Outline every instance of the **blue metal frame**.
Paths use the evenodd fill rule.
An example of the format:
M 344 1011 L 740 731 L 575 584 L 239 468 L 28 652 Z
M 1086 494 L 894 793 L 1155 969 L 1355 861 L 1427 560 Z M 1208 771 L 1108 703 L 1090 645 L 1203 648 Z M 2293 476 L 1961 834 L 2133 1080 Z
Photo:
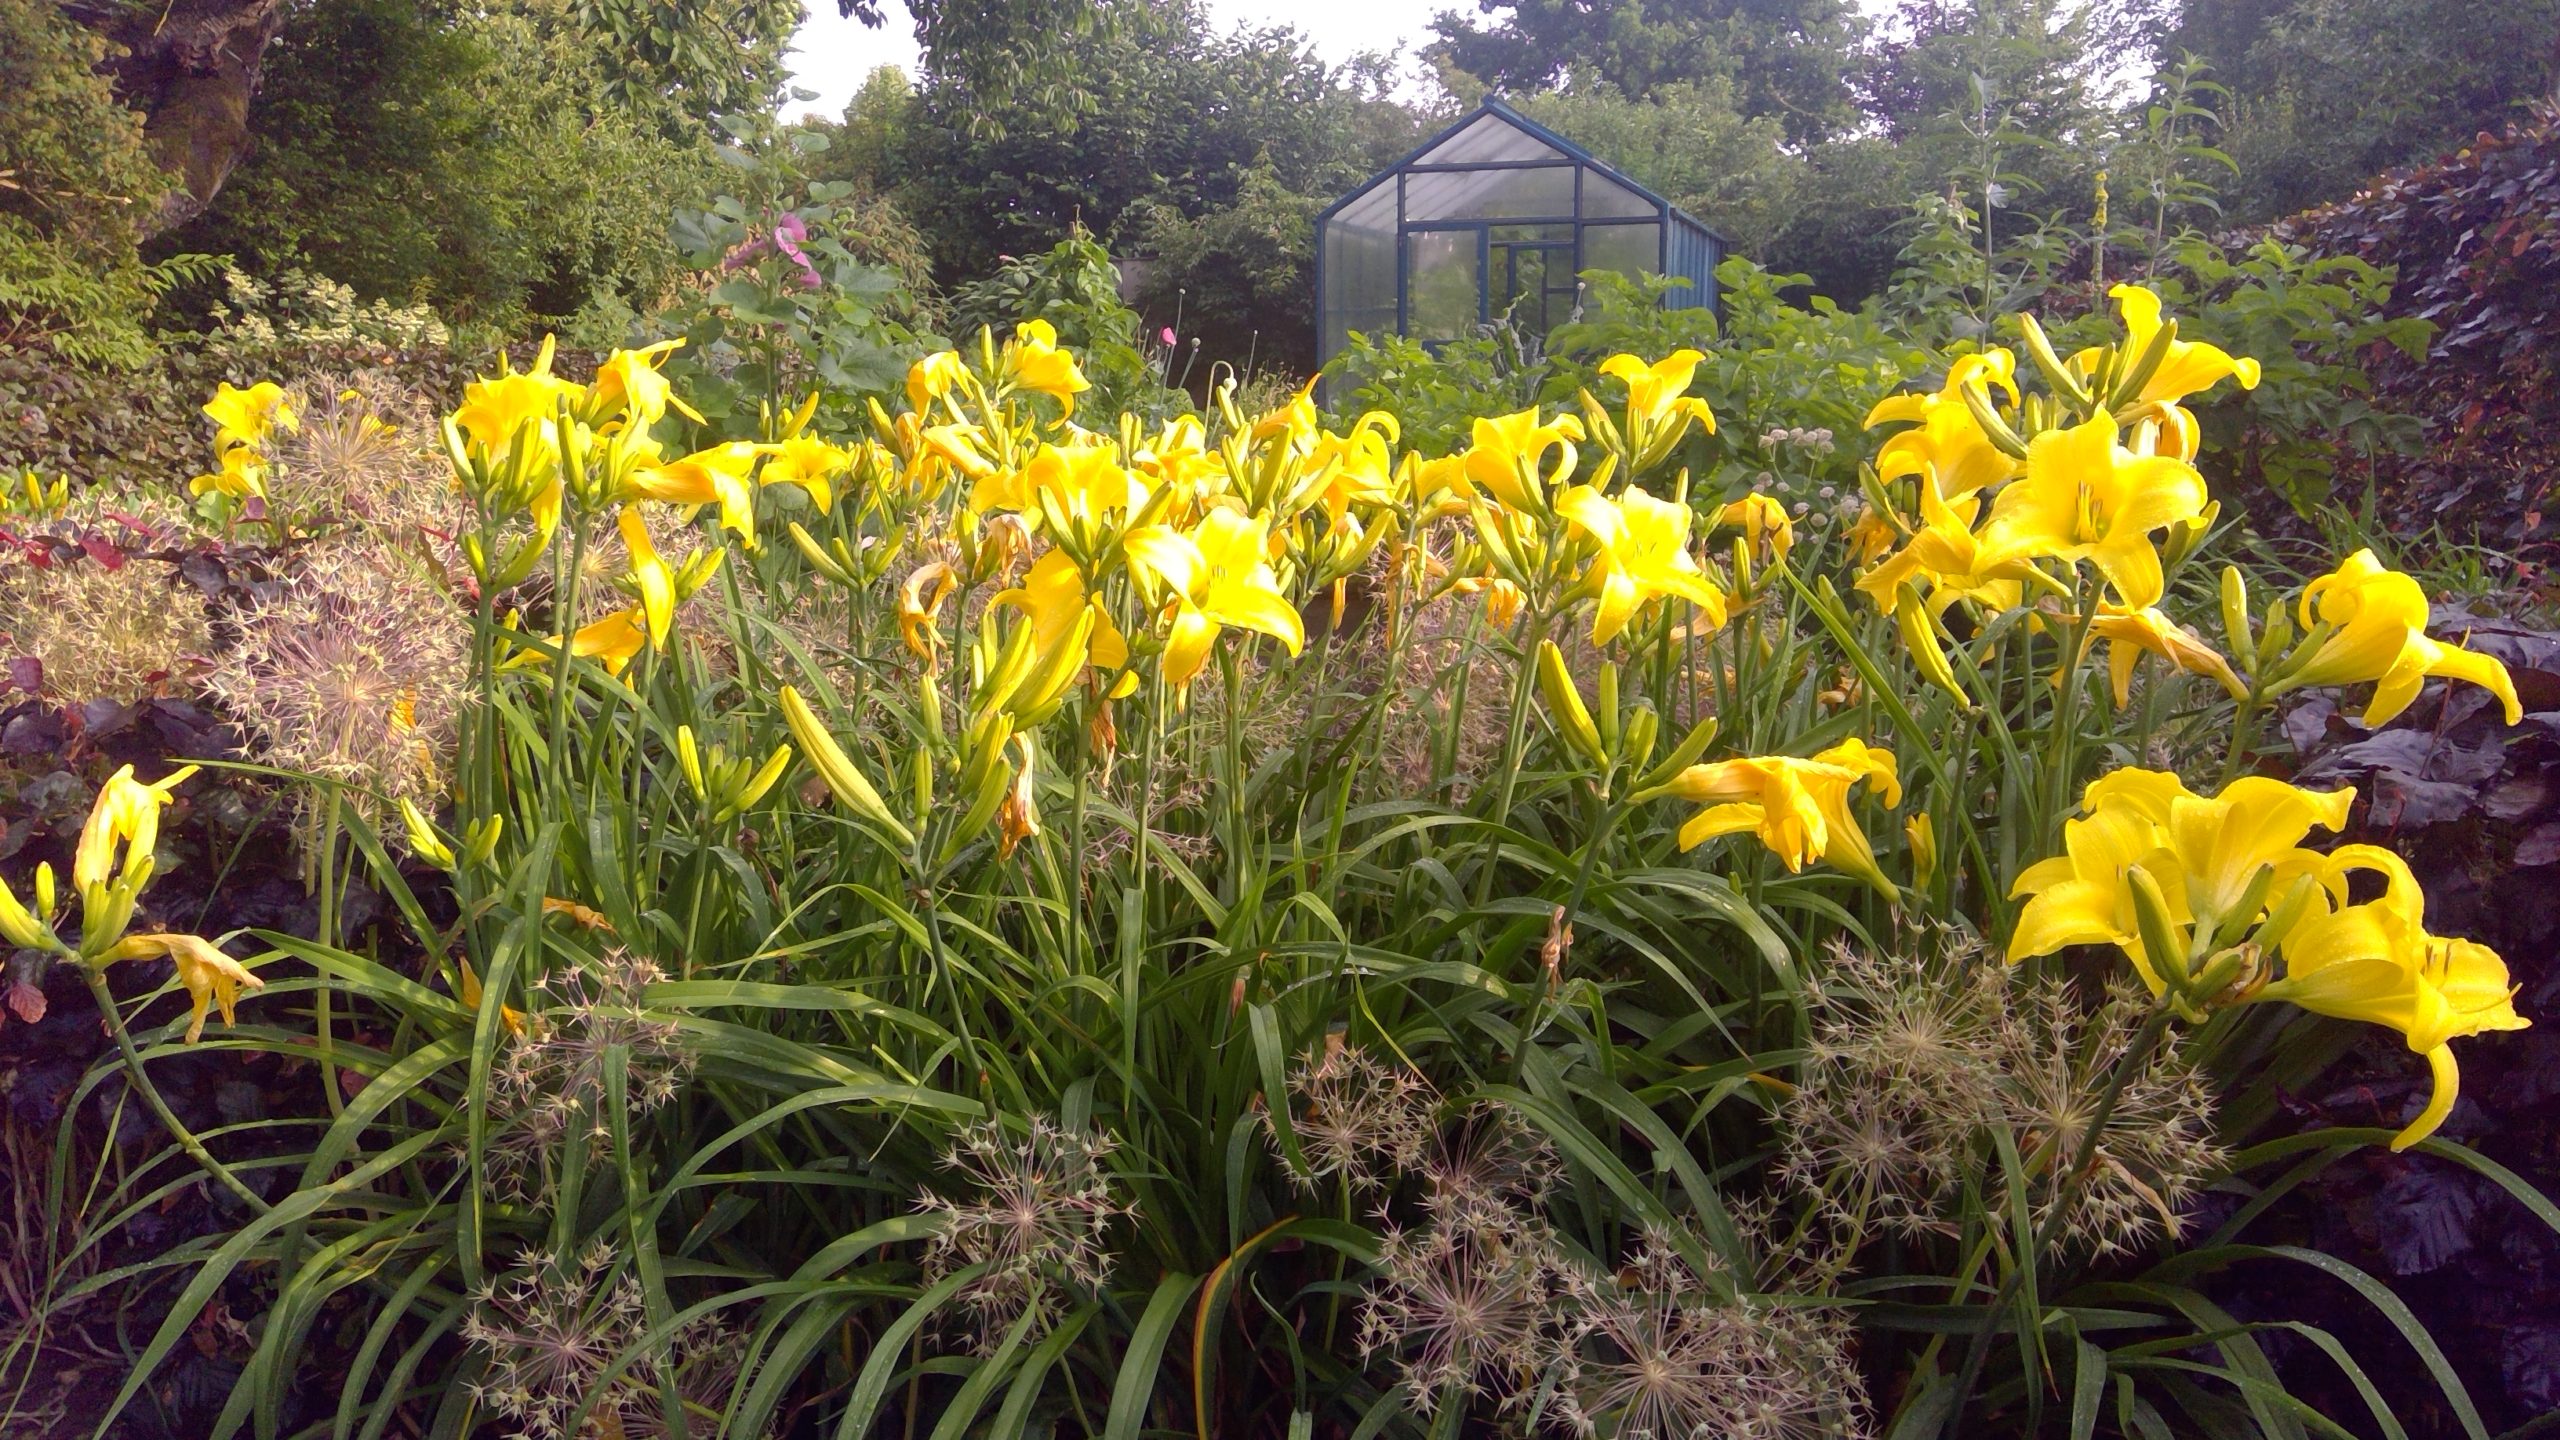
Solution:
M 1319 363 L 1330 362 L 1326 339 L 1333 313 L 1326 298 L 1326 229 L 1340 211 L 1391 181 L 1396 187 L 1394 237 L 1397 334 L 1410 334 L 1411 282 L 1410 238 L 1415 234 L 1476 231 L 1479 324 L 1490 322 L 1490 229 L 1499 226 L 1570 226 L 1573 274 L 1585 270 L 1588 230 L 1609 225 L 1650 224 L 1657 226 L 1655 274 L 1690 279 L 1699 289 L 1667 295 L 1664 303 L 1700 304 L 1720 314 L 1722 305 L 1712 271 L 1729 251 L 1729 242 L 1718 232 L 1584 149 L 1497 100 L 1489 100 L 1431 136 L 1408 155 L 1326 207 L 1314 220 Z M 1574 173 L 1572 215 L 1409 220 L 1408 175 L 1568 168 Z M 1557 152 L 1556 158 L 1431 163 L 1422 158 L 1489 113 Z M 1585 216 L 1584 172 L 1595 172 L 1655 207 L 1652 215 Z

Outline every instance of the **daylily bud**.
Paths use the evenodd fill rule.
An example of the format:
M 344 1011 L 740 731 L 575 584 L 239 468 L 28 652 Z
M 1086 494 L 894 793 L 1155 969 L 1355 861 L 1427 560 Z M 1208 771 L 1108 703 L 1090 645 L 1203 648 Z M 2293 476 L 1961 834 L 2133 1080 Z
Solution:
M 420 860 L 439 869 L 451 871 L 456 868 L 455 855 L 435 832 L 427 817 L 413 801 L 403 796 L 398 802 L 409 848 Z
M 23 907 L 5 881 L 0 881 L 0 932 L 14 945 L 22 949 L 57 950 L 60 943 L 51 932 Z
M 1906 824 L 1906 835 L 1911 847 L 1913 867 L 1913 886 L 1915 890 L 1925 890 L 1933 880 L 1938 860 L 1938 849 L 1932 816 L 1925 810 L 1912 817 Z
M 1696 763 L 1713 741 L 1719 730 L 1719 722 L 1715 716 L 1709 716 L 1698 721 L 1669 756 L 1641 776 L 1637 784 L 1638 794 L 1630 798 L 1639 801 L 1647 796 L 1643 793 L 1656 790 Z
M 2221 578 L 2220 596 L 2226 646 L 2232 657 L 2254 677 L 2260 669 L 2256 644 L 2251 632 L 2246 581 L 2237 565 L 2226 565 Z
M 2186 943 L 2180 938 L 2161 886 L 2142 866 L 2137 864 L 2127 868 L 2126 878 L 2145 955 L 2155 975 L 2172 992 L 2184 995 L 2188 981 Z
M 914 833 L 891 813 L 879 793 L 835 741 L 795 689 L 785 685 L 778 694 L 787 724 L 814 768 L 837 799 L 861 817 L 885 829 L 906 846 L 914 846 Z
M 2023 459 L 2027 457 L 2027 445 L 1992 406 L 1986 386 L 1978 381 L 1970 381 L 1960 387 L 1963 402 L 1984 436 L 1993 446 L 2012 458 Z
M 677 734 L 677 748 L 681 769 L 698 798 L 706 801 L 710 799 L 710 792 L 701 764 L 695 737 L 690 725 L 680 725 Z
M 1923 678 L 1940 687 L 1956 698 L 1962 708 L 1972 710 L 1973 702 L 1953 672 L 1951 663 L 1939 639 L 1937 624 L 1912 586 L 1904 585 L 1898 589 L 1894 608 L 1897 627 Z
M 467 865 L 477 866 L 488 862 L 504 832 L 504 816 L 492 813 L 473 825 L 466 836 L 466 848 L 462 858 Z
M 1562 737 L 1596 767 L 1605 769 L 1609 761 L 1598 730 L 1570 675 L 1560 650 L 1552 641 L 1541 641 L 1536 659 L 1536 680 L 1551 717 Z
M 1618 753 L 1619 759 L 1632 771 L 1641 771 L 1649 764 L 1659 733 L 1659 715 L 1648 705 L 1639 705 L 1626 721 L 1624 742 Z
M 2093 402 L 2094 397 L 2054 352 L 2049 339 L 2033 315 L 2021 312 L 2018 317 L 2025 344 L 2030 357 L 2053 391 L 2079 409 L 2086 410 Z
M 775 751 L 747 782 L 734 803 L 734 809 L 741 813 L 754 807 L 774 785 L 787 769 L 793 753 L 789 744 L 777 746 Z

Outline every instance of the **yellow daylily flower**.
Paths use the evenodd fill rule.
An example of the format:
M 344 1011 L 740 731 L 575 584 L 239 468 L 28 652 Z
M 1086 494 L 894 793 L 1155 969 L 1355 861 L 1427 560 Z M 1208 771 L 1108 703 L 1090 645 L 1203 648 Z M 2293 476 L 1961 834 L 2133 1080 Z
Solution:
M 1281 591 L 1268 559 L 1267 522 L 1223 508 L 1209 511 L 1188 536 L 1162 524 L 1137 527 L 1122 538 L 1133 572 L 1170 593 L 1174 608 L 1173 626 L 1163 657 L 1164 677 L 1177 687 L 1188 685 L 1205 665 L 1222 628 L 1231 625 L 1280 639 L 1294 657 L 1304 645 L 1303 621 Z
M 926 413 L 934 401 L 946 398 L 952 390 L 965 384 L 970 377 L 965 361 L 955 350 L 944 350 L 923 357 L 911 365 L 906 376 L 905 387 L 910 410 L 920 416 Z
M 788 438 L 773 447 L 771 457 L 757 478 L 760 485 L 784 483 L 800 486 L 819 513 L 831 513 L 833 499 L 832 478 L 847 471 L 852 459 L 845 450 L 814 437 L 802 435 Z
M 2064 823 L 2064 853 L 2028 867 L 2012 885 L 2012 898 L 2026 897 L 2005 955 L 2011 963 L 2082 944 L 2109 944 L 2123 951 L 2156 996 L 2167 984 L 2142 938 L 2129 871 L 2137 864 L 2158 885 L 2178 944 L 2190 944 L 2192 926 L 2203 925 L 2224 936 L 2245 934 L 2292 879 L 2321 874 L 2328 859 L 2301 844 L 2313 828 L 2342 829 L 2355 796 L 2352 787 L 2315 793 L 2267 777 L 2243 776 L 2212 797 L 2196 796 L 2174 773 L 2127 768 L 2102 777 L 2083 794 L 2084 816 Z M 2168 957 L 2183 976 L 2187 955 Z
M 1687 550 L 1694 519 L 1688 506 L 1630 489 L 1613 502 L 1588 486 L 1575 486 L 1558 498 L 1556 510 L 1599 546 L 1581 583 L 1595 598 L 1592 643 L 1604 646 L 1617 637 L 1642 607 L 1661 596 L 1675 596 L 1696 605 L 1713 627 L 1722 627 L 1728 617 L 1726 596 Z
M 723 527 L 737 533 L 750 550 L 756 546 L 752 490 L 748 479 L 767 447 L 734 440 L 707 448 L 668 463 L 644 463 L 633 468 L 624 479 L 620 498 L 686 505 L 717 504 Z
M 1898 892 L 1875 863 L 1872 846 L 1849 807 L 1853 787 L 1868 783 L 1888 808 L 1899 805 L 1902 793 L 1894 754 L 1852 738 L 1806 759 L 1786 756 L 1748 757 L 1692 766 L 1653 793 L 1705 806 L 1680 828 L 1679 842 L 1684 852 L 1720 835 L 1751 832 L 1794 873 L 1816 859 L 1864 879 L 1890 899 Z
M 647 616 L 643 610 L 633 607 L 616 611 L 579 629 L 571 638 L 570 649 L 574 657 L 600 659 L 609 674 L 619 676 L 650 639 Z M 542 657 L 528 656 L 533 660 L 539 663 Z
M 1713 435 L 1717 425 L 1705 401 L 1685 396 L 1704 357 L 1698 350 L 1683 348 L 1650 365 L 1634 354 L 1616 354 L 1602 361 L 1597 371 L 1627 384 L 1626 435 L 1635 470 L 1641 472 L 1660 462 L 1685 436 L 1692 421 Z
M 2041 433 L 2030 442 L 2025 474 L 1996 495 L 1978 540 L 1989 563 L 2038 558 L 2091 562 L 2114 588 L 2121 605 L 2136 609 L 2158 603 L 2166 587 L 2162 563 L 2151 532 L 2202 516 L 2206 502 L 2205 483 L 2192 465 L 2168 456 L 2137 456 L 2118 443 L 2118 428 L 2111 416 L 2101 415 L 2079 426 Z
M 263 981 L 209 942 L 189 934 L 146 934 L 126 937 L 104 954 L 100 964 L 165 957 L 173 961 L 179 979 L 190 995 L 190 1023 L 183 1040 L 192 1045 L 200 1039 L 210 1008 L 218 1006 L 226 1026 L 236 1023 L 236 1004 L 241 989 L 263 989 Z
M 299 418 L 284 390 L 276 382 L 264 381 L 244 389 L 220 381 L 216 396 L 201 408 L 203 413 L 217 424 L 216 450 L 227 450 L 236 446 L 262 446 L 272 428 L 280 426 L 289 432 L 298 432 Z
M 2260 363 L 2253 358 L 2235 357 L 2210 344 L 2171 339 L 2162 362 L 2129 403 L 2172 402 L 2210 388 L 2226 378 L 2237 378 L 2243 390 L 2255 389 L 2261 377 Z M 2108 291 L 2117 302 L 2127 333 L 2124 347 L 2127 354 L 2138 357 L 2148 349 L 2162 327 L 2162 303 L 2156 292 L 2133 284 L 2118 284 Z
M 1054 327 L 1043 319 L 1024 320 L 1006 350 L 1005 363 L 1008 379 L 1022 388 L 1048 394 L 1061 401 L 1068 415 L 1073 413 L 1075 395 L 1091 388 L 1072 352 L 1059 347 Z
M 2102 639 L 2108 643 L 2108 658 L 2114 698 L 2120 708 L 2128 702 L 2130 679 L 2135 665 L 2145 652 L 2158 655 L 2178 670 L 2213 677 L 2235 699 L 2244 698 L 2249 691 L 2224 656 L 2191 631 L 2179 625 L 2155 607 L 2132 609 L 2102 605 L 2091 625 L 2091 642 Z
M 76 849 L 72 874 L 75 889 L 83 893 L 118 879 L 133 878 L 154 854 L 160 810 L 174 802 L 174 789 L 199 771 L 196 765 L 185 766 L 148 785 L 135 781 L 130 763 L 117 770 L 102 787 L 85 822 Z M 118 861 L 118 846 L 125 847 L 120 865 Z
M 1150 491 L 1141 479 L 1120 465 L 1117 448 L 1096 440 L 1065 445 L 1041 444 L 1018 470 L 994 471 L 980 478 L 971 490 L 970 509 L 981 512 L 992 509 L 1018 512 L 1033 530 L 1063 522 L 1079 540 L 1094 540 L 1108 517 L 1127 515 L 1144 507 Z
M 1491 574 L 1458 578 L 1450 583 L 1448 591 L 1453 594 L 1482 594 L 1485 625 L 1496 631 L 1508 631 L 1516 621 L 1525 601 L 1525 595 L 1513 581 Z
M 464 1007 L 476 1013 L 483 1003 L 484 991 L 482 983 L 468 959 L 460 959 L 459 964 L 459 991 L 458 998 Z M 499 1007 L 501 1021 L 510 1032 L 519 1035 L 525 1034 L 526 1020 L 525 1013 L 503 1003 Z
M 1032 564 L 1019 587 L 999 593 L 992 603 L 1021 609 L 1032 624 L 1034 652 L 1045 658 L 1078 629 L 1080 616 L 1089 609 L 1094 618 L 1087 640 L 1087 664 L 1115 673 L 1126 668 L 1129 656 L 1126 640 L 1106 609 L 1089 595 L 1082 575 L 1069 555 L 1053 547 Z M 1122 676 L 1112 698 L 1122 698 L 1136 689 L 1137 676 L 1129 674 Z
M 2387 875 L 2384 897 L 2315 914 L 2294 926 L 2279 943 L 2286 973 L 2255 991 L 2254 1000 L 2285 1001 L 2319 1014 L 2382 1025 L 2402 1033 L 2410 1050 L 2427 1058 L 2435 1081 L 2430 1102 L 2392 1141 L 2391 1149 L 2401 1151 L 2435 1133 L 2458 1096 L 2459 1076 L 2450 1041 L 2487 1032 L 2526 1028 L 2530 1023 L 2516 1012 L 2508 969 L 2495 950 L 2464 939 L 2430 935 L 2423 927 L 2423 896 L 2403 860 L 2378 846 L 2348 846 L 2333 857 L 2334 870 L 2375 869 Z
M 1347 435 L 1319 434 L 1307 460 L 1318 477 L 1312 485 L 1313 501 L 1324 509 L 1331 529 L 1340 530 L 1352 506 L 1377 507 L 1392 502 L 1395 490 L 1392 448 L 1400 437 L 1395 419 L 1383 412 L 1364 412 Z
M 599 365 L 588 397 L 598 410 L 599 420 L 620 417 L 635 428 L 643 429 L 655 425 L 671 407 L 696 424 L 705 423 L 702 416 L 673 392 L 672 386 L 657 368 L 666 356 L 686 343 L 681 338 L 662 341 L 639 350 L 618 349 Z
M 193 477 L 189 483 L 190 493 L 200 496 L 209 493 L 219 493 L 237 499 L 263 497 L 266 493 L 264 482 L 267 472 L 267 462 L 259 452 L 245 444 L 236 444 L 221 453 L 219 470 Z
M 1990 563 L 1971 524 L 1983 503 L 1973 495 L 1951 499 L 1942 493 L 1933 471 L 1919 476 L 1920 524 L 1900 549 L 1867 569 L 1853 584 L 1882 610 L 1895 609 L 1898 593 L 1905 585 L 1927 580 L 1934 597 L 1976 594 L 2019 571 L 2025 562 Z M 1871 510 L 1866 518 L 1875 520 L 1889 544 L 1892 530 Z M 1942 599 L 1933 605 L 1932 614 L 1944 607 Z
M 1743 531 L 1746 545 L 1754 553 L 1778 561 L 1785 559 L 1793 544 L 1792 521 L 1783 504 L 1770 496 L 1755 492 L 1728 503 L 1716 514 L 1716 527 L 1737 527 Z
M 1965 387 L 1975 384 L 2004 391 L 2013 407 L 2019 398 L 2013 353 L 1998 346 L 1981 353 L 1958 357 L 1950 366 L 1948 378 L 1937 392 L 1890 396 L 1874 405 L 1863 423 L 1868 427 L 1913 421 L 1915 427 L 1890 436 L 1878 450 L 1877 477 L 1886 482 L 1907 476 L 1934 476 L 1936 485 L 1949 500 L 1958 500 L 2018 475 L 2021 462 L 1996 446 L 1983 431 L 1964 399 Z
M 1131 455 L 1130 468 L 1147 477 L 1154 489 L 1171 489 L 1187 501 L 1208 492 L 1224 475 L 1222 456 L 1207 448 L 1206 431 L 1198 417 L 1184 415 L 1165 422 L 1154 436 L 1141 443 Z
M 996 464 L 982 449 L 985 433 L 979 426 L 964 424 L 949 424 L 921 428 L 917 437 L 921 449 L 913 453 L 919 457 L 929 456 L 946 464 L 964 476 L 976 479 L 995 473 Z
M 2430 676 L 2458 679 L 2487 688 L 2501 701 L 2506 724 L 2519 724 L 2523 711 L 2510 674 L 2498 659 L 2433 640 L 2424 633 L 2430 611 L 2424 591 L 2412 577 L 2385 568 L 2368 547 L 2350 556 L 2335 570 L 2309 583 L 2298 606 L 2302 624 L 2320 638 L 2308 661 L 2272 688 L 2278 693 L 2298 688 L 2378 682 L 2362 718 L 2366 726 L 2381 726 L 2407 709 Z
M 616 519 L 629 559 L 628 580 L 638 593 L 651 647 L 663 650 L 670 632 L 677 602 L 675 573 L 663 562 L 636 506 L 625 506 Z
M 517 373 L 502 353 L 500 375 L 471 381 L 465 388 L 463 404 L 454 412 L 453 421 L 480 454 L 493 456 L 503 453 L 512 443 L 518 431 L 528 424 L 551 425 L 564 399 L 574 407 L 585 397 L 584 388 L 550 373 L 556 350 L 555 337 L 545 336 L 532 367 Z
M 1536 407 L 1505 416 L 1473 420 L 1472 442 L 1465 459 L 1465 475 L 1505 508 L 1520 513 L 1543 514 L 1547 491 L 1574 472 L 1578 460 L 1574 442 L 1585 438 L 1580 419 L 1566 414 L 1542 424 Z M 1549 455 L 1557 456 L 1557 464 L 1547 465 Z

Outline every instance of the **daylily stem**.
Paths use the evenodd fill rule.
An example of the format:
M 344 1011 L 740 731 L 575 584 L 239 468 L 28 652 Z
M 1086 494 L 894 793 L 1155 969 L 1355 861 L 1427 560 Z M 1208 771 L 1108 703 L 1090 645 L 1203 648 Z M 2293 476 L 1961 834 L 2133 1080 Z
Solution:
M 147 1075 L 143 1060 L 124 1023 L 117 1002 L 100 969 L 83 961 L 79 964 L 105 1024 L 117 1042 L 133 1084 L 177 1145 L 255 1212 L 262 1215 L 273 1208 L 217 1159 L 176 1116 Z

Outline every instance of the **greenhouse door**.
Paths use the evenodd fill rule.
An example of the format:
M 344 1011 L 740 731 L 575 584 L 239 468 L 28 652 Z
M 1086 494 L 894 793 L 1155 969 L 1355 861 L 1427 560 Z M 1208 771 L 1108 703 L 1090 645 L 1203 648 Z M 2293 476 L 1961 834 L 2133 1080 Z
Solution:
M 1496 227 L 1489 237 L 1488 285 L 1491 319 L 1508 317 L 1523 334 L 1542 338 L 1569 318 L 1576 298 L 1574 248 L 1568 227 L 1564 239 L 1506 237 L 1504 229 L 1544 230 L 1549 227 Z

